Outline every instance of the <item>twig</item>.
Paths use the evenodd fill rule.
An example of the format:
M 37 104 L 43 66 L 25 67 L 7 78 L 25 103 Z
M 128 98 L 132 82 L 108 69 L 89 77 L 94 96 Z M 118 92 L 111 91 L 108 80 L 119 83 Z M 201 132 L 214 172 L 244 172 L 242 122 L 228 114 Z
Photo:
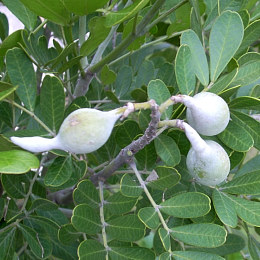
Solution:
M 137 38 L 143 35 L 147 32 L 146 26 L 150 23 L 153 18 L 165 1 L 166 0 L 157 0 L 151 7 L 139 24 L 137 26 L 135 32 L 130 33 L 126 38 L 121 41 L 121 43 L 106 56 L 98 62 L 92 66 L 89 66 L 89 67 L 86 72 L 85 80 L 85 84 L 80 87 L 76 87 L 74 94 L 74 97 L 85 95 L 89 85 L 91 82 L 95 74 L 101 70 L 105 64 L 107 64 L 114 60 L 118 58 L 127 47 Z
M 104 213 L 104 201 L 103 186 L 103 182 L 99 182 L 99 188 L 100 202 L 101 200 L 100 207 L 100 216 L 102 227 L 102 237 L 104 246 L 106 250 L 106 255 L 105 259 L 108 260 L 108 252 L 110 249 L 107 242 L 107 237 L 105 227 L 106 229 L 107 223 L 105 222 Z
M 90 179 L 97 186 L 99 181 L 105 182 L 111 175 L 123 165 L 130 162 L 135 154 L 142 149 L 147 145 L 155 138 L 156 138 L 156 134 L 158 123 L 160 119 L 160 114 L 158 105 L 154 102 L 151 102 L 151 120 L 148 127 L 145 132 L 144 135 L 139 138 L 121 150 L 115 159 L 107 166 L 99 172 L 91 176 Z
M 138 170 L 137 169 L 136 164 L 132 160 L 129 164 L 130 166 L 133 170 L 134 171 L 137 178 L 146 195 L 157 213 L 160 220 L 165 230 L 169 233 L 172 231 L 168 228 L 168 227 L 159 209 L 159 205 L 156 204 L 151 195 L 145 184 L 145 183 L 142 178 Z

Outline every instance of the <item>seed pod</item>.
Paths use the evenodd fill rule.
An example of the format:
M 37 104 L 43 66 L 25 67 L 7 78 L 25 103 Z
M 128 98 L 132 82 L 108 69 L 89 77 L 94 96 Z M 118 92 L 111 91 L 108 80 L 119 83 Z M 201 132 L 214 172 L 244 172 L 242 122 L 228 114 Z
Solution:
M 73 112 L 64 120 L 56 137 L 50 139 L 36 136 L 34 137 L 11 137 L 12 142 L 31 152 L 43 152 L 55 149 L 59 149 L 78 154 L 86 153 L 90 153 L 96 150 L 106 143 L 111 133 L 115 123 L 122 114 L 122 110 L 118 109 L 105 112 L 89 108 L 82 108 Z
M 195 130 L 191 126 L 186 123 L 182 123 L 187 137 L 191 143 L 192 146 L 187 155 L 186 164 L 190 174 L 193 176 L 196 181 L 204 185 L 210 186 L 214 186 L 219 184 L 224 181 L 227 177 L 229 173 L 230 169 L 230 161 L 228 156 L 224 149 L 219 144 L 214 141 L 210 140 L 203 140 Z
M 188 123 L 199 133 L 203 135 L 209 136 L 213 136 L 218 134 L 222 132 L 227 126 L 230 119 L 230 114 L 228 106 L 224 100 L 216 94 L 208 92 L 201 92 L 192 97 L 185 95 L 180 95 L 172 98 L 174 101 L 183 103 L 187 108 L 187 112 L 186 115 Z

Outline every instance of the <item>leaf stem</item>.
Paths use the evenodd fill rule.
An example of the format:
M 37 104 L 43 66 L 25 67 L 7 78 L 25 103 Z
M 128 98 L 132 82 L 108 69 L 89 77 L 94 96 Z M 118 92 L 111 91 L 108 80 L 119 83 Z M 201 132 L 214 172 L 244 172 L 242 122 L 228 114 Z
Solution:
M 102 233 L 103 243 L 106 250 L 106 255 L 105 259 L 108 260 L 108 254 L 109 248 L 107 243 L 107 239 L 106 232 L 105 228 L 107 224 L 106 224 L 104 216 L 104 196 L 103 192 L 104 184 L 101 180 L 99 183 L 99 194 L 101 203 L 100 204 L 100 216 L 102 227 Z
M 80 16 L 79 19 L 79 46 L 81 47 L 84 42 L 85 42 L 86 28 L 86 16 Z M 81 62 L 81 64 L 82 68 L 84 68 L 88 66 L 88 59 L 86 55 L 84 58 L 83 56 L 80 62 Z
M 33 179 L 30 180 L 30 185 L 28 191 L 28 192 L 25 197 L 23 204 L 20 210 L 20 212 L 23 212 L 25 209 L 30 196 L 32 193 L 33 186 L 38 176 L 41 171 L 42 166 L 47 158 L 47 153 L 44 155 L 43 155 L 39 166 L 33 178 Z
M 132 160 L 129 164 L 130 166 L 133 170 L 140 184 L 149 200 L 157 213 L 162 224 L 165 230 L 169 233 L 172 231 L 168 228 L 168 227 L 159 209 L 159 205 L 156 204 L 151 195 L 145 184 L 145 183 L 142 178 L 137 168 L 135 163 Z
M 12 105 L 13 105 L 26 113 L 32 117 L 36 121 L 48 132 L 53 136 L 55 136 L 55 133 L 45 124 L 38 118 L 35 114 L 24 107 L 20 105 L 14 101 L 10 101 L 6 99 L 4 99 L 4 101 L 10 103 Z

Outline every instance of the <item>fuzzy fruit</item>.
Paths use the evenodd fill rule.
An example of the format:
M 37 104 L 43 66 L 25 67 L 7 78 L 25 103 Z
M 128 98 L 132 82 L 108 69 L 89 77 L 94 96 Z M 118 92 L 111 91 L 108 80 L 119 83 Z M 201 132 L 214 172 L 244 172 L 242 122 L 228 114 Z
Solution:
M 78 154 L 90 153 L 96 150 L 106 143 L 111 133 L 115 123 L 122 114 L 122 110 L 118 109 L 105 112 L 89 108 L 82 108 L 73 112 L 64 120 L 56 137 L 50 139 L 39 137 L 11 137 L 12 142 L 31 152 L 43 152 L 55 149 L 59 149 Z
M 230 162 L 229 157 L 223 148 L 219 144 L 214 141 L 210 140 L 203 140 L 195 130 L 191 126 L 186 123 L 182 123 L 186 134 L 192 146 L 187 155 L 186 164 L 190 174 L 198 182 L 204 185 L 210 186 L 214 186 L 219 184 L 224 181 L 227 177 L 229 173 L 230 169 Z
M 180 95 L 175 98 L 176 101 L 183 103 L 187 107 L 187 111 L 186 115 L 188 123 L 199 133 L 203 135 L 210 136 L 216 135 L 222 132 L 227 126 L 229 122 L 230 118 L 230 114 L 228 106 L 224 100 L 216 94 L 208 92 L 201 92 L 192 97 L 185 95 Z

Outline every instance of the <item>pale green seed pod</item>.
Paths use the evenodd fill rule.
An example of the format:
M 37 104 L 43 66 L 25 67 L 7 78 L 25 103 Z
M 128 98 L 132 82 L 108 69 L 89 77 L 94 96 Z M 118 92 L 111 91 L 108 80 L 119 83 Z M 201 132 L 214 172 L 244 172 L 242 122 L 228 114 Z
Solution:
M 64 120 L 56 137 L 49 139 L 36 136 L 37 137 L 11 137 L 12 142 L 29 151 L 34 152 L 43 152 L 55 149 L 59 149 L 78 154 L 90 153 L 98 149 L 105 144 L 109 137 L 116 122 L 122 114 L 122 110 L 118 109 L 105 112 L 89 108 L 82 108 L 73 112 Z

